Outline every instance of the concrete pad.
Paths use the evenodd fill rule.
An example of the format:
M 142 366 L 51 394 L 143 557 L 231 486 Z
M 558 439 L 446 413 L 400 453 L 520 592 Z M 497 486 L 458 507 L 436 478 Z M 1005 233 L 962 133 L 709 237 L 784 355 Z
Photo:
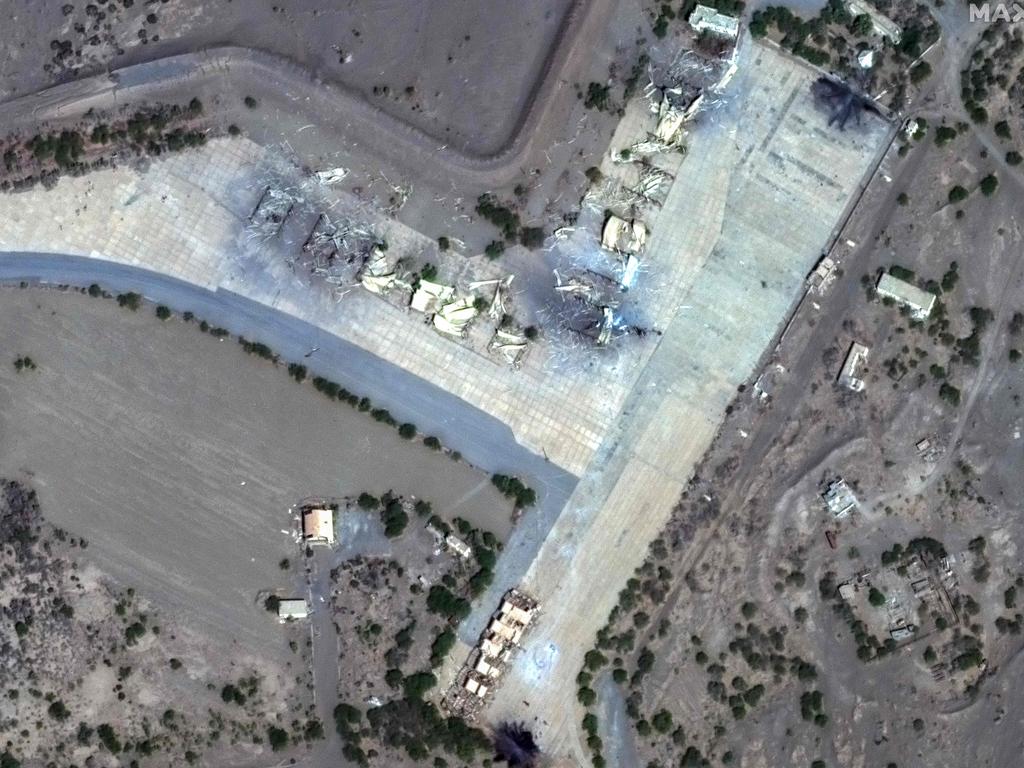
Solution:
M 818 72 L 778 51 L 745 40 L 739 58 L 739 69 L 718 110 L 704 114 L 691 135 L 688 155 L 667 198 L 650 246 L 647 260 L 678 277 L 677 301 L 663 310 L 667 324 L 661 342 L 644 367 L 622 411 L 541 551 L 523 586 L 544 608 L 543 618 L 503 684 L 489 712 L 491 719 L 543 719 L 542 744 L 551 753 L 585 755 L 575 735 L 582 714 L 575 702 L 575 678 L 584 656 L 617 600 L 617 594 L 667 520 L 695 466 L 710 445 L 729 401 L 751 373 L 802 291 L 803 282 L 892 132 L 891 126 L 876 118 L 844 132 L 827 128 L 827 116 L 817 110 L 810 89 Z

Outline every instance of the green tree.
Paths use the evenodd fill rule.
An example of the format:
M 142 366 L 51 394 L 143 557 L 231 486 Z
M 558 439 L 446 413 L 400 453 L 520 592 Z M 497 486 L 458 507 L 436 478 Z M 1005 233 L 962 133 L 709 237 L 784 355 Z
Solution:
M 922 61 L 910 69 L 910 78 L 912 83 L 919 84 L 932 75 L 932 68 L 928 62 Z
M 948 196 L 949 203 L 954 204 L 961 202 L 967 198 L 969 193 L 962 185 L 957 185 L 950 189 Z
M 998 180 L 995 174 L 989 174 L 981 180 L 979 187 L 983 195 L 990 196 L 995 193 L 998 187 Z
M 269 726 L 267 729 L 267 738 L 273 751 L 277 752 L 287 747 L 289 740 L 288 732 L 276 726 Z

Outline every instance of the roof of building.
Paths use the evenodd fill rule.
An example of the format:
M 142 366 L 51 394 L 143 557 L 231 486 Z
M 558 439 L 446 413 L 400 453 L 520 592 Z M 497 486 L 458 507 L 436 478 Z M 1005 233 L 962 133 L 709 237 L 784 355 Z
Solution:
M 278 616 L 282 619 L 299 619 L 306 618 L 309 613 L 308 605 L 305 599 L 299 598 L 292 599 L 283 599 L 278 602 Z
M 851 346 L 838 378 L 840 383 L 856 391 L 861 391 L 864 387 L 864 381 L 857 377 L 858 368 L 867 360 L 869 352 L 868 348 L 861 344 L 854 342 Z
M 877 35 L 890 38 L 893 43 L 900 43 L 902 35 L 902 31 L 899 25 L 868 2 L 861 0 L 847 0 L 847 7 L 853 16 L 866 15 L 870 18 L 874 30 Z
M 303 514 L 303 535 L 305 539 L 315 541 L 323 541 L 329 544 L 333 544 L 335 539 L 334 528 L 334 511 L 330 508 L 315 508 L 305 510 Z
M 933 307 L 937 298 L 933 293 L 923 290 L 912 284 L 898 278 L 888 273 L 883 273 L 878 282 L 876 288 L 879 295 L 891 298 L 900 303 L 907 305 L 919 316 L 926 317 Z
M 736 37 L 738 33 L 739 19 L 720 13 L 717 9 L 703 5 L 697 5 L 689 18 L 689 22 L 696 31 L 708 31 L 728 37 Z
M 828 508 L 837 519 L 844 516 L 859 506 L 857 498 L 845 480 L 831 482 L 823 496 Z

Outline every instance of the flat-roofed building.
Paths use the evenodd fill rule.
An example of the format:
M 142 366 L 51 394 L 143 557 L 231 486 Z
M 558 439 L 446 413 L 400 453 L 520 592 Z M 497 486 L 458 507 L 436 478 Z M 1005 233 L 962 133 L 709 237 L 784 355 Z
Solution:
M 836 519 L 845 517 L 859 507 L 859 502 L 846 480 L 841 479 L 831 482 L 823 496 L 828 509 Z
M 278 617 L 281 622 L 293 621 L 307 618 L 309 614 L 309 609 L 306 600 L 301 598 L 283 599 L 278 602 Z
M 464 559 L 469 559 L 472 555 L 472 548 L 469 544 L 453 534 L 448 534 L 444 540 L 448 548 L 455 552 Z
M 935 295 L 888 273 L 883 273 L 876 286 L 877 293 L 884 298 L 889 298 L 901 305 L 909 308 L 914 319 L 922 320 L 928 317 L 937 299 Z
M 304 510 L 302 514 L 303 539 L 308 543 L 317 543 L 329 545 L 333 545 L 335 541 L 334 516 L 334 510 L 328 506 L 323 508 L 309 508 Z
M 855 392 L 863 391 L 865 387 L 865 381 L 857 376 L 859 369 L 866 363 L 869 351 L 867 347 L 855 342 L 851 346 L 838 378 L 839 384 Z
M 739 22 L 737 18 L 720 13 L 717 9 L 703 5 L 697 5 L 689 18 L 690 25 L 697 32 L 708 32 L 723 37 L 734 39 L 738 34 Z

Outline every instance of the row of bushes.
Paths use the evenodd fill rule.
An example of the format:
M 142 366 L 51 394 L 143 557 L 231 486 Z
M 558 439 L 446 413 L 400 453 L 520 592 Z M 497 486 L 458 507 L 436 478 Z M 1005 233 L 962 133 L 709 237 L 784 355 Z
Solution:
M 526 486 L 519 478 L 496 473 L 492 477 L 492 483 L 504 496 L 514 499 L 517 507 L 522 508 L 533 506 L 536 502 L 536 492 L 531 488 Z
M 385 408 L 374 408 L 371 400 L 352 393 L 335 382 L 320 376 L 315 376 L 312 380 L 313 387 L 326 397 L 344 402 L 362 412 L 367 412 L 377 421 L 396 428 L 403 439 L 411 440 L 419 434 L 416 425 L 408 422 L 400 423 Z M 280 357 L 265 343 L 249 340 L 239 334 L 238 342 L 246 352 L 276 363 Z M 141 307 L 143 300 L 141 293 L 127 292 L 115 296 L 119 306 L 135 311 Z M 298 363 L 288 363 L 287 372 L 296 382 L 301 383 L 307 379 L 309 372 L 306 366 Z M 204 320 L 199 323 L 200 330 L 220 339 L 231 334 L 226 328 L 212 326 Z M 431 450 L 440 451 L 444 447 L 437 436 L 428 435 L 423 437 L 422 443 Z M 92 283 L 86 291 L 92 297 L 109 297 L 98 284 Z M 173 316 L 171 310 L 164 305 L 157 305 L 155 314 L 163 321 Z M 195 319 L 192 313 L 187 312 L 182 315 L 186 323 Z M 462 457 L 459 452 L 452 452 L 451 457 L 457 461 Z
M 401 499 L 389 492 L 379 499 L 366 492 L 361 493 L 357 499 L 357 504 L 360 508 L 370 511 L 379 509 L 381 520 L 384 526 L 385 535 L 390 538 L 395 538 L 401 535 L 407 526 L 409 518 Z

